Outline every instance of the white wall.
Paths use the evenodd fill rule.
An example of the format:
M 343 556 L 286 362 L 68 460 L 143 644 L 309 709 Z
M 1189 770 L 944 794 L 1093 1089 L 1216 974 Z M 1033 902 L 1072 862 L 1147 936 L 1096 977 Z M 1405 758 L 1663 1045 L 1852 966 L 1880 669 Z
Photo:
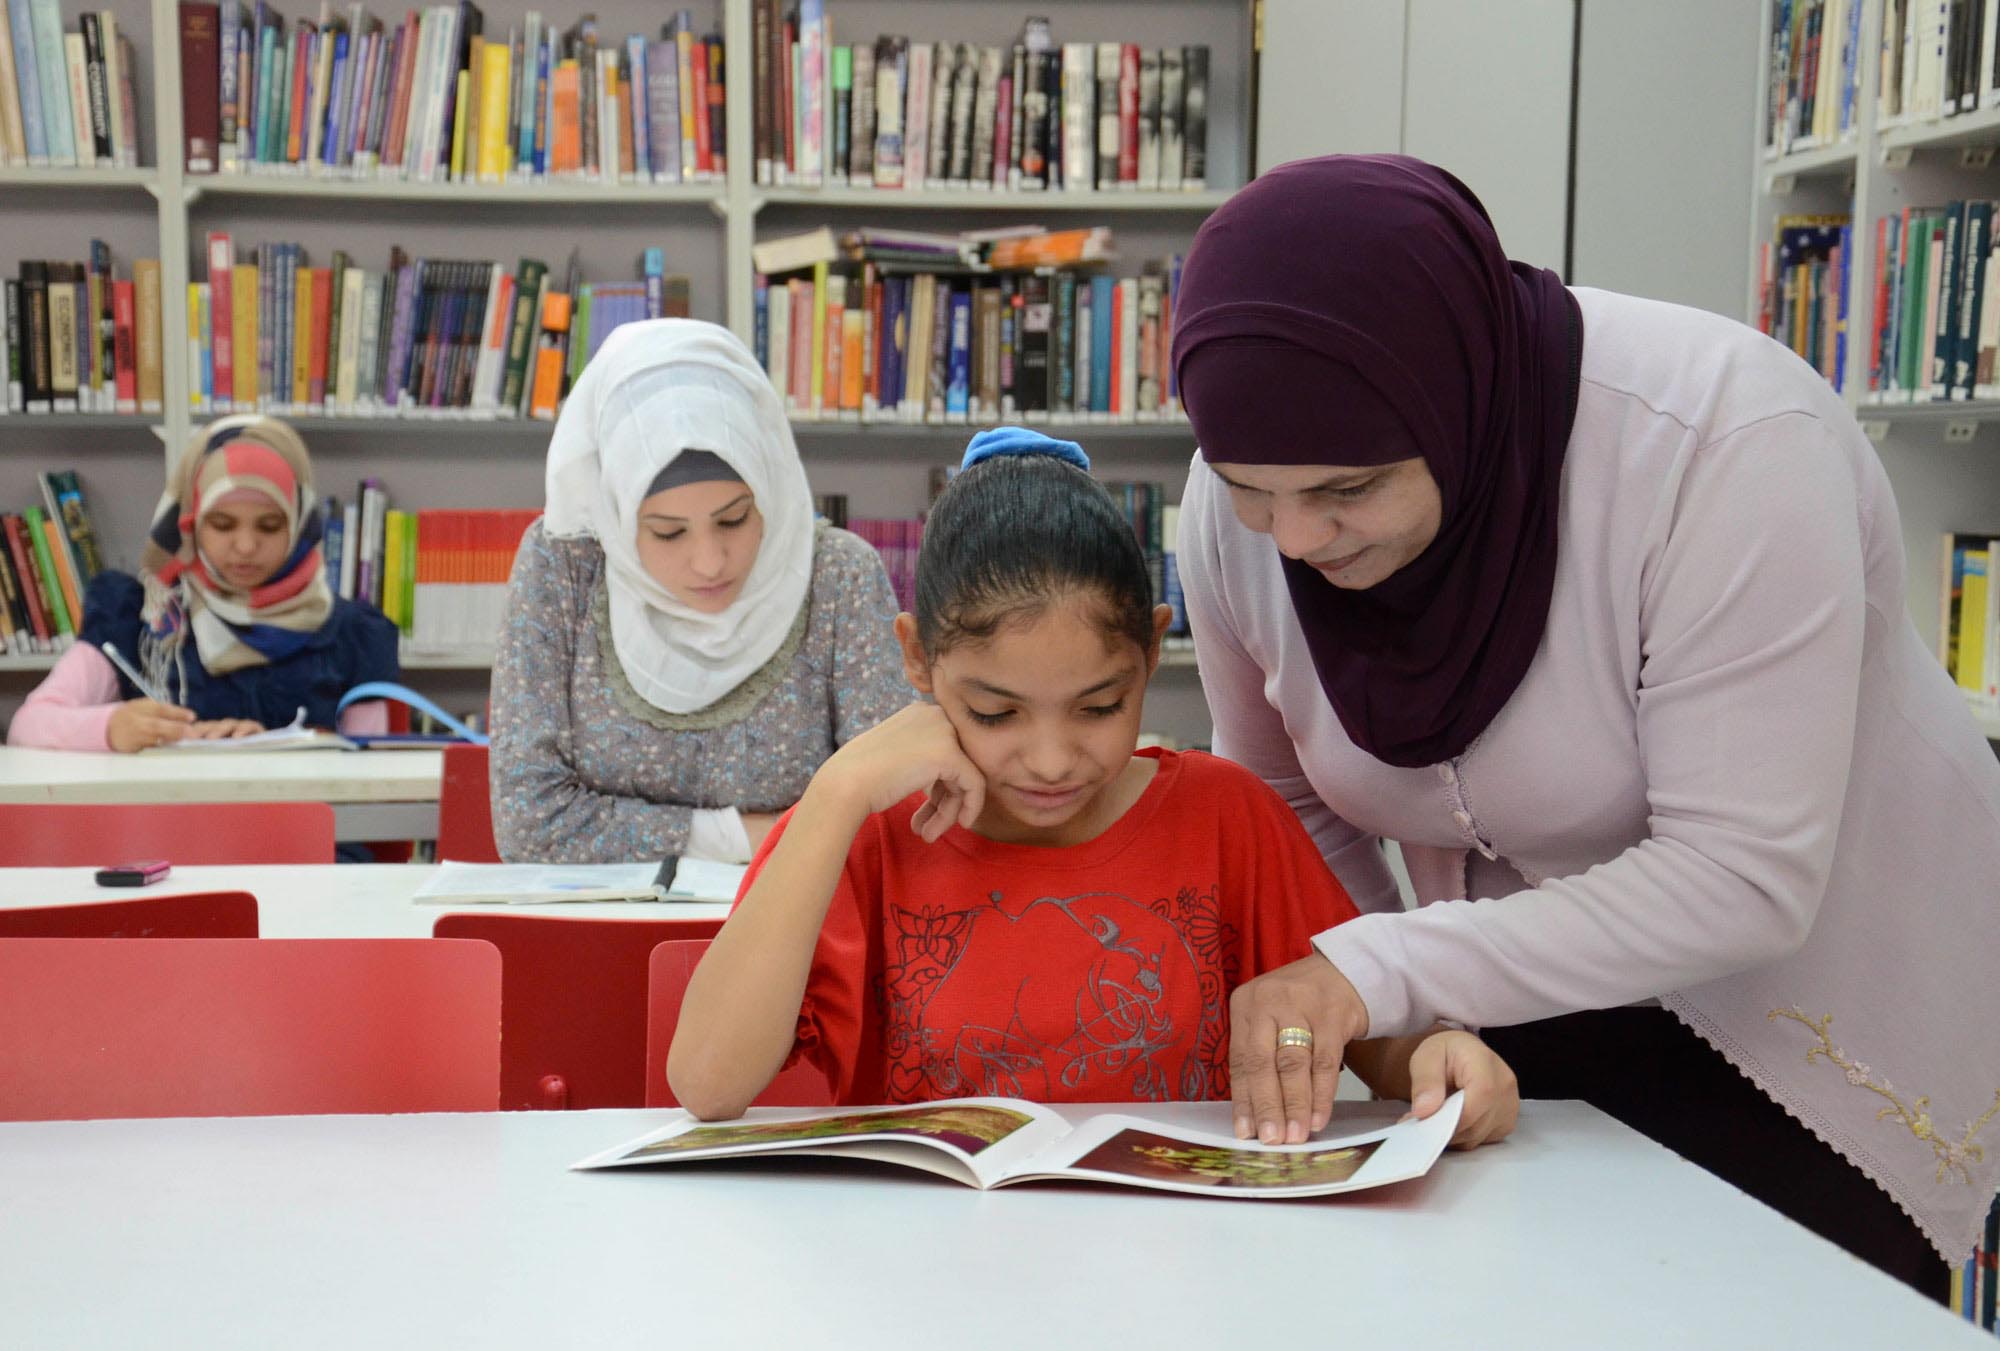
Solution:
M 1692 305 L 1739 319 L 1745 318 L 1759 32 L 1757 4 L 1742 0 L 1582 0 L 1573 282 Z

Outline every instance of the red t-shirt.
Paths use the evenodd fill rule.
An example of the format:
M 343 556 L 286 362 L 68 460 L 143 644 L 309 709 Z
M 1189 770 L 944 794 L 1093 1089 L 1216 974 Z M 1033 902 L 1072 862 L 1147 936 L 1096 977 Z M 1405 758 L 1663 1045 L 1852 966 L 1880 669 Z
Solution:
M 1203 753 L 1145 750 L 1159 765 L 1153 780 L 1122 818 L 1096 839 L 1070 848 L 998 843 L 958 827 L 928 846 L 909 828 L 921 794 L 870 817 L 857 834 L 819 939 L 800 1013 L 796 1050 L 823 1070 L 842 1104 L 904 1103 L 975 1094 L 1049 1102 L 1200 1100 L 1227 1098 L 1228 997 L 1242 981 L 1310 954 L 1310 937 L 1357 914 L 1296 817 L 1266 784 L 1236 764 Z M 781 821 L 750 866 L 753 879 L 783 830 Z

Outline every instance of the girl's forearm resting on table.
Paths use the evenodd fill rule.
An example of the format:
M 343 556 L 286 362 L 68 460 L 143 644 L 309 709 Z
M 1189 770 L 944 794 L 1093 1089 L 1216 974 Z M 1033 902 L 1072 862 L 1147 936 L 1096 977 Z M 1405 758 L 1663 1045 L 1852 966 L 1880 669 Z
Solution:
M 675 1097 L 694 1117 L 720 1120 L 740 1115 L 783 1065 L 791 1047 L 817 941 L 855 835 L 868 814 L 864 804 L 851 799 L 823 776 L 816 776 L 751 887 L 702 958 L 689 983 L 666 1068 Z

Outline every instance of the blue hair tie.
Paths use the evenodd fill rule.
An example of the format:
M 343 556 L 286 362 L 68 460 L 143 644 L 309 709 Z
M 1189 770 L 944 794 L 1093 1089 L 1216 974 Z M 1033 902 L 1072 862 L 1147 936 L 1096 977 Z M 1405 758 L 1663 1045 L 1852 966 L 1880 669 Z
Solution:
M 1090 460 L 1079 444 L 1071 441 L 1059 440 L 1026 428 L 1008 425 L 991 428 L 978 433 L 969 443 L 960 466 L 961 471 L 969 469 L 981 461 L 998 456 L 1015 455 L 1046 455 L 1055 457 L 1086 471 L 1090 470 Z

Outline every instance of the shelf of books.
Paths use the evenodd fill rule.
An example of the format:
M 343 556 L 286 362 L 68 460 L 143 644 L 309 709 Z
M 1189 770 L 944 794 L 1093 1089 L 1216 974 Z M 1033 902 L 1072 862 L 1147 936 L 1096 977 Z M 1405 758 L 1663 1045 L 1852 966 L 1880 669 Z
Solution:
M 330 532 L 375 566 L 341 581 L 343 593 L 375 599 L 406 632 L 411 670 L 481 670 L 498 620 L 454 639 L 416 581 L 436 532 L 433 507 L 531 511 L 540 501 L 532 463 L 572 381 L 617 324 L 661 313 L 719 320 L 751 342 L 787 399 L 797 437 L 831 487 L 880 512 L 884 544 L 914 537 L 893 513 L 918 507 L 931 463 L 953 456 L 972 429 L 1005 418 L 1081 440 L 1120 471 L 1156 480 L 1162 506 L 1177 494 L 1194 438 L 1180 411 L 1164 349 L 1178 283 L 1178 258 L 1206 214 L 1249 177 L 1253 5 L 1248 0 L 1080 0 L 1051 10 L 874 0 L 708 0 L 693 7 L 529 8 L 530 0 L 423 5 L 380 11 L 242 0 L 13 0 L 0 8 L 0 277 L 7 279 L 1 428 L 42 464 L 73 464 L 130 556 L 167 460 L 205 419 L 252 408 L 293 419 L 316 451 Z M 388 539 L 388 510 L 333 531 L 367 491 L 337 486 L 374 479 L 409 519 Z M 906 223 L 953 258 L 891 256 L 882 239 Z M 823 257 L 764 267 L 763 247 L 810 236 Z M 26 471 L 0 470 L 0 511 L 31 498 Z M 40 669 L 37 638 L 10 643 L 0 670 Z

